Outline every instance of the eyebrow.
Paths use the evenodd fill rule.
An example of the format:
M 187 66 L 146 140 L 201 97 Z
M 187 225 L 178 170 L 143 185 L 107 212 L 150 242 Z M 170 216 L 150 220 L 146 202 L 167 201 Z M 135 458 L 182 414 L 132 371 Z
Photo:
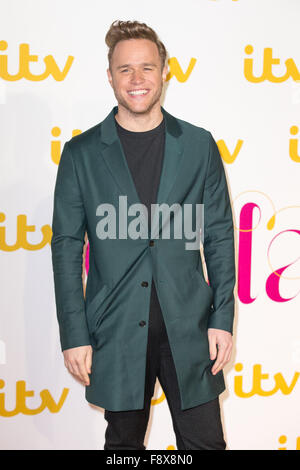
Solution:
M 145 62 L 140 65 L 147 66 L 157 67 L 157 65 L 153 63 L 147 63 Z M 133 64 L 123 64 L 125 65 L 118 66 L 117 69 L 118 70 L 122 68 L 128 67 L 132 65 Z

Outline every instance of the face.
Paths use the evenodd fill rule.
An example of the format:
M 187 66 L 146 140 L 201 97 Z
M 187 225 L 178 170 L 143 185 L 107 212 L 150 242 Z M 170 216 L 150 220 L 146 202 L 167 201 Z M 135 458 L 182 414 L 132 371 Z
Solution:
M 162 92 L 163 84 L 166 79 L 167 71 L 167 65 L 161 72 L 161 61 L 156 44 L 148 39 L 131 39 L 118 42 L 114 50 L 111 62 L 112 73 L 107 68 L 108 79 L 114 91 L 119 107 L 123 107 L 131 113 L 137 115 L 148 114 L 155 105 L 160 106 L 160 97 Z M 137 92 L 139 89 L 141 94 L 132 94 Z

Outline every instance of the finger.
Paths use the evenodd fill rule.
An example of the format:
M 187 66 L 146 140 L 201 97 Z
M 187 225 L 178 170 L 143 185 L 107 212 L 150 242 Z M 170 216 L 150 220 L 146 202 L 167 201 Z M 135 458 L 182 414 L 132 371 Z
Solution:
M 214 369 L 214 374 L 216 374 L 222 369 L 223 369 L 226 364 L 229 360 L 231 352 L 231 348 L 228 347 L 230 346 L 225 347 L 224 345 L 224 356 L 218 364 L 215 363 L 214 366 L 216 366 L 216 369 Z M 230 350 L 228 353 L 228 349 L 230 349 Z
M 214 375 L 218 374 L 223 368 L 224 367 L 224 363 L 220 363 L 219 367 L 211 373 L 213 373 L 213 375 Z
M 210 336 L 208 337 L 209 341 L 209 347 L 210 359 L 213 360 L 217 357 L 216 336 Z
M 78 379 L 82 382 L 84 381 L 80 368 L 79 363 L 80 365 L 80 360 L 78 359 L 74 359 L 69 363 L 70 365 L 70 372 Z
M 225 356 L 225 348 L 221 346 L 218 347 L 218 352 L 217 359 L 212 368 L 212 373 L 215 374 L 220 370 L 221 366 L 223 363 Z
M 65 364 L 66 367 L 71 374 L 75 375 L 75 373 L 74 368 L 73 368 L 71 363 L 68 361 L 66 361 Z
M 212 369 L 212 374 L 215 375 L 223 368 L 224 364 L 223 362 L 218 362 L 218 364 L 214 364 L 213 368 Z
M 70 366 L 71 370 L 70 370 L 73 375 L 77 378 L 81 380 L 80 372 L 77 364 L 76 361 L 72 361 L 74 362 L 70 363 L 71 367 Z
M 232 346 L 229 346 L 229 347 L 226 354 L 225 358 L 225 362 L 228 363 L 230 361 L 232 350 Z
M 89 383 L 89 377 L 87 371 L 85 360 L 79 360 L 81 361 L 77 364 L 80 376 L 81 379 L 84 384 L 88 385 Z
M 86 367 L 87 371 L 90 375 L 91 371 L 92 361 L 92 351 L 91 351 L 87 353 L 86 360 Z

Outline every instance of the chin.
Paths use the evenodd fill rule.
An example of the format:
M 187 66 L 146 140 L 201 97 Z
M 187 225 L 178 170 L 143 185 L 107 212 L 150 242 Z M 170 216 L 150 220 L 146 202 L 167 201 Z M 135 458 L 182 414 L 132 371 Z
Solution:
M 147 104 L 139 105 L 138 104 L 136 105 L 128 104 L 128 108 L 131 112 L 139 114 L 141 114 L 145 113 L 151 108 L 151 104 Z

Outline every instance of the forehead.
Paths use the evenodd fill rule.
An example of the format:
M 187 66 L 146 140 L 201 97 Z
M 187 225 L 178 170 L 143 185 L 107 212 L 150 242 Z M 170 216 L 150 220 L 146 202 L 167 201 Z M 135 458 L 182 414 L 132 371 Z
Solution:
M 160 63 L 160 58 L 156 44 L 154 42 L 147 39 L 128 39 L 126 40 L 122 40 L 117 43 L 114 50 L 113 55 L 112 61 L 115 66 L 119 66 L 125 63 L 129 63 L 135 65 L 145 62 L 150 61 Z

